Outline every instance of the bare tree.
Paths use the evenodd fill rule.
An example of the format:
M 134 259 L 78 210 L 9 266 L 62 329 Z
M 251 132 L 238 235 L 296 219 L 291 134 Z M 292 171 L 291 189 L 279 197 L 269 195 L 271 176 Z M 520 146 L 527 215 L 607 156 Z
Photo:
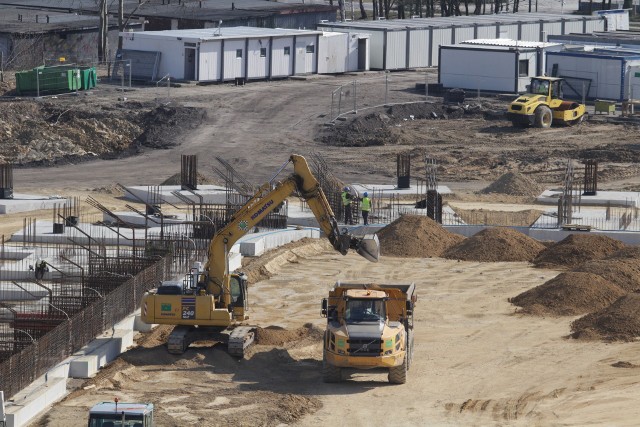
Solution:
M 367 19 L 367 15 L 363 2 L 363 0 L 359 0 L 359 5 L 360 9 L 361 19 Z M 375 7 L 375 1 L 374 3 L 374 9 Z

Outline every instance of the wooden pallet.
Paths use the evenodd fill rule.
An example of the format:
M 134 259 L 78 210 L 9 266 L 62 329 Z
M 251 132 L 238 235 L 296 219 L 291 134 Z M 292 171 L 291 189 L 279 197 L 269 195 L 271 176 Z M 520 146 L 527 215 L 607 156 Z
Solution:
M 592 227 L 592 226 L 588 225 L 570 224 L 566 224 L 561 227 L 561 229 L 567 231 L 591 231 Z

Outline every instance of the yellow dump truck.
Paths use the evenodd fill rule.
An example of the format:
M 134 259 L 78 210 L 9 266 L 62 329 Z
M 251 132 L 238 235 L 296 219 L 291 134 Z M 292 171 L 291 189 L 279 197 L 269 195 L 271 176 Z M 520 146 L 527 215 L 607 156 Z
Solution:
M 323 380 L 329 383 L 343 380 L 343 368 L 360 369 L 388 369 L 388 378 L 390 383 L 402 384 L 406 381 L 413 354 L 413 311 L 417 297 L 414 284 L 342 283 L 338 282 L 329 293 L 329 297 L 322 300 L 322 315 L 328 319 L 323 341 Z

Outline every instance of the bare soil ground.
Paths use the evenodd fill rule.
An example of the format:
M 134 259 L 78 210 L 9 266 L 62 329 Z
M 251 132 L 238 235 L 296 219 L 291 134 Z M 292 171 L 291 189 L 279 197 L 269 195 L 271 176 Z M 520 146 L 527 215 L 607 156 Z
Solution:
M 285 264 L 270 278 L 251 286 L 253 323 L 268 326 L 271 345 L 258 344 L 244 361 L 231 360 L 222 350 L 208 344 L 189 349 L 182 357 L 168 355 L 158 336 L 128 353 L 85 385 L 97 387 L 78 391 L 52 409 L 38 425 L 61 426 L 82 418 L 88 407 L 96 401 L 112 399 L 116 395 L 127 400 L 153 401 L 157 406 L 160 426 L 277 425 L 313 426 L 335 424 L 337 420 L 350 425 L 388 426 L 391 407 L 398 425 L 501 425 L 505 426 L 558 425 L 633 425 L 640 414 L 640 406 L 635 404 L 640 396 L 640 359 L 635 342 L 610 343 L 567 338 L 573 317 L 548 317 L 514 314 L 516 308 L 507 298 L 551 280 L 558 272 L 537 269 L 526 263 L 480 263 L 437 259 L 384 257 L 381 263 L 371 264 L 356 255 L 341 256 L 329 250 L 308 258 L 298 258 L 294 264 Z M 385 373 L 353 372 L 350 380 L 339 384 L 323 384 L 320 379 L 321 343 L 317 336 L 324 320 L 319 317 L 319 302 L 335 280 L 416 281 L 419 294 L 415 331 L 416 349 L 408 383 L 399 387 L 387 384 Z

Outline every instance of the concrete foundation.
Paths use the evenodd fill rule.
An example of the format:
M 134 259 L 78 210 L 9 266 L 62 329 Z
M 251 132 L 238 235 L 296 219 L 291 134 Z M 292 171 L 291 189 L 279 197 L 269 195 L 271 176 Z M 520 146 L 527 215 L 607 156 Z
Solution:
M 600 191 L 599 190 L 595 196 L 579 196 L 581 206 L 613 206 L 636 207 L 640 207 L 640 193 L 636 192 L 601 191 Z M 540 203 L 557 205 L 559 199 L 563 192 L 559 190 L 546 190 L 540 195 L 535 200 Z M 573 203 L 577 205 L 577 201 Z
M 198 189 L 192 192 L 182 190 L 180 185 L 167 185 L 165 186 L 152 187 L 146 186 L 138 186 L 126 187 L 125 199 L 138 202 L 142 200 L 146 203 L 151 204 L 161 203 L 182 204 L 183 202 L 171 193 L 176 192 L 182 196 L 191 199 L 194 203 L 217 204 L 226 204 L 226 191 L 224 187 L 213 185 L 198 185 Z M 155 193 L 159 196 L 161 200 L 154 200 Z
M 13 199 L 0 199 L 0 214 L 8 214 L 22 212 L 26 212 L 53 208 L 57 205 L 63 205 L 66 203 L 67 199 L 60 196 L 49 196 L 33 195 L 14 193 Z

